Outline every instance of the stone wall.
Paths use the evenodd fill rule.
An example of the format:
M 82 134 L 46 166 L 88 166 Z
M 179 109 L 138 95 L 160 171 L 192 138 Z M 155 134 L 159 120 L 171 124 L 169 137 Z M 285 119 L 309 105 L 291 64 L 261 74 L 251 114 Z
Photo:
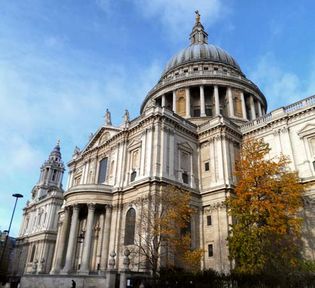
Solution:
M 105 287 L 105 280 L 106 280 L 105 276 L 86 276 L 72 275 L 74 276 L 66 275 L 26 275 L 21 278 L 21 283 L 20 288 L 57 288 L 55 287 L 62 288 L 68 288 L 72 287 L 72 280 L 76 281 L 76 288 L 82 288 L 80 287 L 88 288 Z

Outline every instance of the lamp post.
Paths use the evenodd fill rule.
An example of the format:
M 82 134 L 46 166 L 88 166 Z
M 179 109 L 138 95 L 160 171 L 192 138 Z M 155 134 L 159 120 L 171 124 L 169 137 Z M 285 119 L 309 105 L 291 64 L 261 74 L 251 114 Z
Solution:
M 13 210 L 11 217 L 10 224 L 9 223 L 9 228 L 6 235 L 5 240 L 3 247 L 2 254 L 1 252 L 0 265 L 0 269 L 2 268 L 2 264 L 6 248 L 7 243 L 9 236 L 10 231 L 13 219 L 16 207 L 18 199 L 23 197 L 23 195 L 21 194 L 16 193 L 12 195 L 12 196 L 16 198 Z

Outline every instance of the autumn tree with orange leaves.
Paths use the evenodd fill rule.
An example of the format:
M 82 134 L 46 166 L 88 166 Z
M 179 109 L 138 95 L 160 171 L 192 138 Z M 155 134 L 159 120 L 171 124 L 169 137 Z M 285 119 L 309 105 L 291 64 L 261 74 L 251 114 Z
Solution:
M 140 262 L 144 263 L 151 272 L 154 279 L 158 277 L 159 266 L 163 265 L 169 268 L 177 264 L 172 260 L 177 259 L 176 263 L 180 263 L 192 270 L 196 271 L 200 269 L 200 262 L 202 255 L 202 250 L 198 249 L 192 249 L 191 244 L 190 222 L 191 218 L 197 211 L 191 205 L 191 197 L 190 193 L 172 185 L 168 185 L 150 197 L 138 201 L 137 206 L 141 206 L 140 210 L 141 214 L 137 228 L 137 235 L 135 243 L 136 249 L 139 256 Z
M 289 159 L 282 155 L 277 158 L 269 158 L 269 145 L 262 140 L 249 139 L 241 147 L 240 159 L 236 164 L 235 173 L 238 183 L 234 191 L 228 199 L 227 204 L 233 222 L 228 240 L 230 259 L 235 261 L 235 271 L 250 274 L 280 271 L 287 271 L 296 267 L 299 263 L 301 231 L 302 220 L 298 215 L 299 210 L 302 206 L 302 194 L 304 190 L 296 172 L 292 172 L 288 167 Z

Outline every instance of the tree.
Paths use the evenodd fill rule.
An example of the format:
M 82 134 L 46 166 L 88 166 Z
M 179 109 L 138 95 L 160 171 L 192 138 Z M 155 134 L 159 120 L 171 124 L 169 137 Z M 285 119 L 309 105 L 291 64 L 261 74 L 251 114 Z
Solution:
M 301 220 L 298 216 L 299 210 L 302 206 L 302 195 L 304 188 L 300 182 L 297 173 L 289 170 L 288 166 L 289 162 L 288 158 L 282 155 L 277 158 L 268 159 L 269 147 L 263 140 L 249 139 L 241 147 L 240 159 L 236 164 L 235 173 L 238 183 L 234 191 L 227 200 L 227 204 L 233 222 L 228 240 L 230 258 L 235 261 L 235 271 L 252 274 L 291 269 L 297 266 L 299 259 L 299 243 L 301 236 Z
M 138 236 L 135 242 L 137 249 L 135 254 L 139 254 L 140 262 L 145 263 L 147 267 L 152 273 L 153 278 L 157 278 L 159 267 L 162 261 L 167 268 L 171 266 L 175 263 L 171 263 L 170 258 L 174 258 L 182 264 L 188 266 L 193 270 L 199 270 L 202 251 L 198 249 L 191 249 L 190 219 L 196 212 L 194 208 L 190 205 L 191 198 L 190 193 L 174 186 L 170 186 L 162 187 L 160 191 L 148 198 L 139 200 L 136 206 L 141 206 L 141 213 L 137 232 Z

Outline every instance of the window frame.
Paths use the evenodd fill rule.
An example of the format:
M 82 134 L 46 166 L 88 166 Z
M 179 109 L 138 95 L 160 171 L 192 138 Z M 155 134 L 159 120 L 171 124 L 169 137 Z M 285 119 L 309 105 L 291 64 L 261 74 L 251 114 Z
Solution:
M 206 217 L 207 221 L 207 226 L 212 226 L 212 215 L 207 215 L 207 219 Z
M 132 245 L 134 245 L 135 241 L 136 220 L 136 212 L 135 208 L 131 207 L 127 210 L 125 217 L 124 243 L 125 246 Z M 134 214 L 129 214 L 132 212 Z
M 104 157 L 99 161 L 98 170 L 97 184 L 104 184 L 102 183 L 106 182 L 108 166 L 108 157 Z M 102 161 L 105 161 L 106 160 L 105 164 L 104 173 L 102 173 L 101 175 L 102 168 L 101 163 L 105 163 Z M 102 174 L 104 174 L 104 175 L 101 179 Z M 103 178 L 103 181 L 100 180 L 102 180 Z
M 213 244 L 208 244 L 208 251 L 207 249 L 208 253 L 208 258 L 212 258 L 214 255 L 214 253 Z

